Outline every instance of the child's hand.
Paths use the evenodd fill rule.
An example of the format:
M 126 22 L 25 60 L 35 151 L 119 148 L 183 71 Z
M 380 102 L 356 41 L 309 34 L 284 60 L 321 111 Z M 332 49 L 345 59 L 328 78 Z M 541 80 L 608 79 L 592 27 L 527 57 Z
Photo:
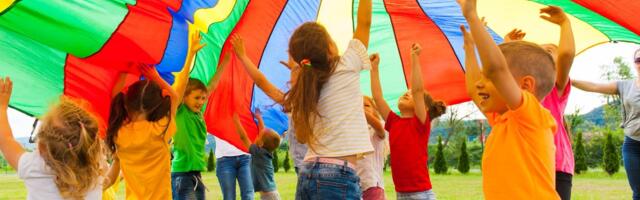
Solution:
M 414 43 L 413 45 L 412 43 L 411 50 L 411 54 L 414 55 L 420 55 L 422 48 L 420 44 L 416 43 Z
M 246 55 L 244 42 L 242 38 L 238 35 L 237 34 L 232 36 L 231 43 L 233 47 L 234 52 L 235 52 L 237 57 L 242 57 Z
M 201 39 L 201 35 L 200 35 L 199 31 L 197 31 L 191 35 L 190 53 L 194 54 L 196 53 L 205 46 L 206 46 L 206 43 L 200 43 Z
M 565 13 L 562 9 L 562 8 L 555 6 L 549 6 L 544 8 L 540 9 L 540 13 L 541 13 L 540 17 L 550 22 L 555 24 L 560 25 L 566 22 L 568 22 L 567 17 Z
M 476 0 L 456 0 L 459 5 L 460 5 L 462 13 L 465 17 L 466 18 L 471 16 L 477 14 L 476 9 Z
M 150 80 L 157 80 L 161 77 L 160 76 L 153 66 L 142 63 L 138 63 L 138 68 L 142 74 L 144 76 Z
M 372 70 L 376 70 L 376 72 L 379 68 L 379 66 L 380 58 L 378 53 L 374 53 L 369 56 L 370 62 L 371 62 Z
M 0 109 L 5 109 L 8 107 L 10 98 L 12 91 L 12 86 L 13 88 L 12 82 L 9 77 L 5 77 L 4 79 L 0 78 Z
M 523 40 L 523 39 L 526 35 L 527 34 L 520 29 L 514 29 L 508 33 L 504 36 L 504 42 L 517 41 Z

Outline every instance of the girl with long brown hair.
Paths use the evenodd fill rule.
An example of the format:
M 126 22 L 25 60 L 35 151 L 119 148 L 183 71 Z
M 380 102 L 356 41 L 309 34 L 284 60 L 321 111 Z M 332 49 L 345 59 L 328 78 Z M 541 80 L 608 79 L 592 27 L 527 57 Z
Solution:
M 299 72 L 291 89 L 287 92 L 283 103 L 285 110 L 290 111 L 297 140 L 310 146 L 299 174 L 296 199 L 361 199 L 361 192 L 359 186 L 359 179 L 354 168 L 357 160 L 361 158 L 364 154 L 372 152 L 373 148 L 368 138 L 369 132 L 364 113 L 362 95 L 360 88 L 360 71 L 370 67 L 367 51 L 371 21 L 371 0 L 359 1 L 357 26 L 354 35 L 343 55 L 339 56 L 337 46 L 325 28 L 320 24 L 313 22 L 309 22 L 302 25 L 295 30 L 289 41 L 289 52 L 291 59 L 300 66 Z
M 37 149 L 32 152 L 25 152 L 24 148 L 13 138 L 7 115 L 8 105 L 12 90 L 12 82 L 8 77 L 0 80 L 0 149 L 12 168 L 17 169 L 18 176 L 24 180 L 28 193 L 28 199 L 101 199 L 102 193 L 102 179 L 101 161 L 103 157 L 101 142 L 98 136 L 98 123 L 96 119 L 91 113 L 84 109 L 88 104 L 82 101 L 68 99 L 63 97 L 44 117 L 36 138 L 37 142 Z

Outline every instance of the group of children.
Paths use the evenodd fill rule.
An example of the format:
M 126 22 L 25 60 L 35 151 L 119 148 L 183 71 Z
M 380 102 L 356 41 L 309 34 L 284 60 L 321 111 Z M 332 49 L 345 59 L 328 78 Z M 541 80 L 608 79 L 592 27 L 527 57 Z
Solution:
M 282 63 L 291 70 L 290 91 L 282 91 L 267 80 L 245 53 L 243 39 L 238 34 L 231 37 L 233 52 L 258 87 L 283 108 L 290 118 L 289 138 L 293 138 L 292 148 L 307 152 L 295 159 L 298 176 L 296 199 L 385 199 L 382 170 L 387 151 L 391 153 L 392 175 L 398 199 L 436 199 L 429 176 L 427 148 L 430 136 L 431 122 L 446 112 L 446 104 L 432 98 L 424 87 L 419 59 L 421 44 L 411 46 L 411 87 L 398 101 L 398 113 L 393 112 L 383 97 L 379 71 L 380 55 L 367 53 L 371 20 L 371 0 L 361 0 L 358 5 L 357 24 L 353 39 L 340 57 L 336 44 L 323 26 L 313 22 L 304 23 L 295 30 L 289 41 L 289 60 Z M 35 152 L 25 152 L 12 137 L 7 118 L 7 109 L 12 87 L 10 79 L 0 80 L 0 150 L 25 182 L 30 199 L 99 199 L 103 190 L 117 182 L 120 172 L 126 181 L 126 199 L 204 199 L 205 188 L 200 172 L 205 170 L 204 151 L 206 128 L 201 112 L 209 93 L 214 91 L 230 56 L 224 55 L 215 75 L 206 87 L 200 80 L 188 78 L 194 55 L 201 47 L 199 34 L 192 37 L 186 63 L 172 87 L 164 81 L 152 67 L 145 65 L 137 66 L 146 78 L 125 87 L 126 74 L 122 74 L 115 87 L 104 147 L 98 136 L 99 126 L 82 101 L 64 98 L 46 114 L 37 135 L 38 147 Z M 465 40 L 466 89 L 472 100 L 485 115 L 493 127 L 482 158 L 483 190 L 485 199 L 570 199 L 573 158 L 570 140 L 563 124 L 563 114 L 570 91 L 568 74 L 575 54 L 570 22 L 560 8 L 551 6 L 541 10 L 542 18 L 560 26 L 561 36 L 559 46 L 521 41 L 525 34 L 516 29 L 504 38 L 510 40 L 497 46 L 476 14 L 475 0 L 458 0 L 470 29 L 460 26 Z M 224 144 L 217 144 L 218 164 L 217 174 L 225 199 L 235 199 L 235 180 L 239 182 L 243 199 L 253 199 L 253 192 L 260 192 L 260 199 L 281 199 L 275 185 L 272 161 L 274 152 L 281 140 L 279 134 L 264 126 L 260 112 L 255 111 L 260 133 L 254 142 L 250 141 L 238 117 L 233 117 L 238 136 L 251 154 L 225 149 Z M 360 89 L 360 71 L 370 68 L 372 97 L 363 96 Z M 111 165 L 107 167 L 105 155 L 110 155 Z M 477 64 L 476 49 L 481 62 Z

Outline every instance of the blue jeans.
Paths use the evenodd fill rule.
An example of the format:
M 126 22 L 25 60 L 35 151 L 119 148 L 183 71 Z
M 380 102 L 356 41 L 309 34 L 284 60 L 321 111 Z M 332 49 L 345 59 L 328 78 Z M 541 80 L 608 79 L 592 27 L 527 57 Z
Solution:
M 625 136 L 625 140 L 622 146 L 622 152 L 624 164 L 630 186 L 633 192 L 633 200 L 640 200 L 640 141 L 635 140 Z
M 206 188 L 202 181 L 200 171 L 194 171 L 192 172 L 175 172 L 171 173 L 172 189 L 172 194 L 173 200 L 205 200 L 205 190 Z
M 254 191 L 253 182 L 251 176 L 251 155 L 241 155 L 239 156 L 234 156 L 218 158 L 216 168 L 216 175 L 219 181 L 224 200 L 236 200 L 236 178 L 240 187 L 241 197 L 242 200 L 254 200 Z
M 346 165 L 339 165 L 314 162 L 307 162 L 301 166 L 297 185 L 296 200 L 314 200 L 337 199 L 359 200 L 361 197 L 361 191 L 359 185 L 359 178 L 356 174 L 356 171 Z

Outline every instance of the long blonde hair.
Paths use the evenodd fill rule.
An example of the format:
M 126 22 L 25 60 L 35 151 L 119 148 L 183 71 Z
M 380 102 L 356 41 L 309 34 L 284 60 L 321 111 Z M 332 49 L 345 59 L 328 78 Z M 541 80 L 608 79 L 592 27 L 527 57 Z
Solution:
M 62 98 L 60 103 L 53 107 L 43 119 L 40 129 L 37 135 L 38 149 L 47 166 L 49 166 L 55 174 L 55 183 L 62 197 L 73 199 L 83 199 L 87 192 L 97 186 L 98 178 L 101 174 L 100 162 L 102 152 L 101 142 L 98 137 L 99 126 L 95 117 L 89 112 L 84 109 L 88 104 L 83 101 L 66 98 Z

